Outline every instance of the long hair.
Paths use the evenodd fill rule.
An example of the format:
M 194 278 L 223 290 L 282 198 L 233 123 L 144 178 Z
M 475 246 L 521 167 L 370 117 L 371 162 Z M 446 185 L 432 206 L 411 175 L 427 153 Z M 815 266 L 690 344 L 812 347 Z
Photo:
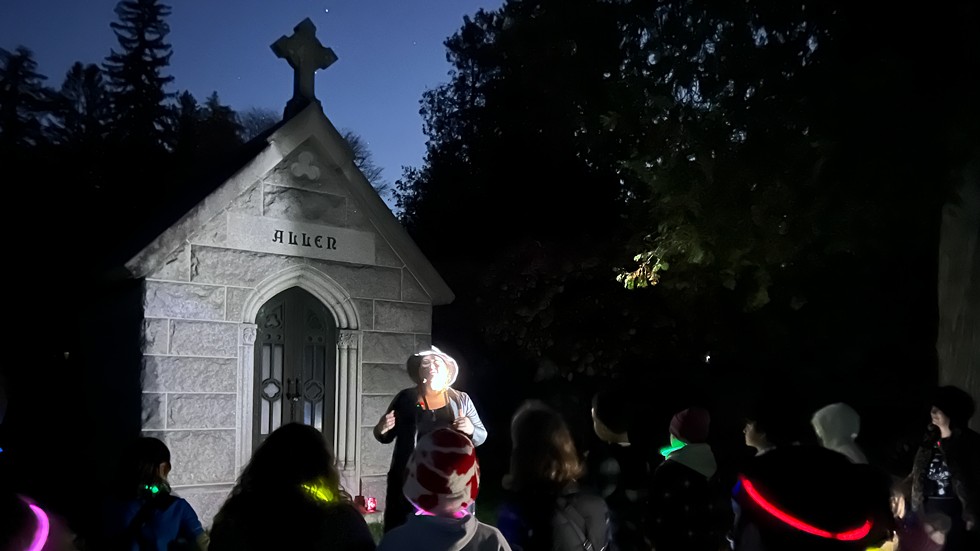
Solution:
M 241 474 L 231 494 L 215 516 L 210 535 L 210 549 L 217 551 L 264 551 L 270 549 L 289 549 L 299 551 L 318 549 L 346 549 L 338 541 L 344 540 L 344 533 L 338 533 L 337 518 L 350 518 L 341 512 L 344 507 L 353 507 L 351 498 L 341 489 L 339 472 L 335 464 L 335 458 L 323 435 L 313 427 L 297 423 L 288 423 L 273 431 L 257 449 Z
M 317 484 L 325 485 L 330 491 L 348 502 L 351 498 L 341 488 L 339 472 L 335 465 L 335 457 L 321 432 L 310 426 L 297 423 L 288 423 L 273 431 L 259 447 L 242 473 L 232 491 L 232 495 L 251 493 L 273 492 L 301 487 L 302 485 Z
M 558 413 L 539 401 L 526 401 L 513 416 L 511 429 L 512 437 L 512 451 L 510 461 L 510 471 L 503 481 L 506 488 L 516 491 L 542 490 L 548 492 L 558 492 L 570 483 L 579 479 L 584 473 L 584 468 L 567 425 Z

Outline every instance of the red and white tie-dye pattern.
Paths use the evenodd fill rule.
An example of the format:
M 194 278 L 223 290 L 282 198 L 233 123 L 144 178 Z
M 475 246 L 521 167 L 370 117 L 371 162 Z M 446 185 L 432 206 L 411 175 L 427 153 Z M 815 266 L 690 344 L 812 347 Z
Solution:
M 440 428 L 420 438 L 407 467 L 406 479 L 403 489 L 405 497 L 424 513 L 440 516 L 461 517 L 478 496 L 480 471 L 475 452 L 475 448 L 469 438 L 461 433 L 447 428 Z

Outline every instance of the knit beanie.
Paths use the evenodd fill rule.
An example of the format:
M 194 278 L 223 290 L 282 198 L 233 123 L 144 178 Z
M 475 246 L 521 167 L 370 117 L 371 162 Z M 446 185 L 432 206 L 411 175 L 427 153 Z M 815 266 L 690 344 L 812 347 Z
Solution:
M 478 496 L 480 471 L 474 447 L 470 439 L 461 433 L 447 428 L 440 428 L 419 438 L 409 462 L 403 491 L 406 498 L 418 508 L 427 513 L 438 516 L 461 517 Z
M 698 443 L 703 443 L 707 441 L 709 431 L 710 417 L 709 413 L 704 409 L 696 407 L 692 407 L 675 414 L 670 423 L 670 433 L 687 444 Z

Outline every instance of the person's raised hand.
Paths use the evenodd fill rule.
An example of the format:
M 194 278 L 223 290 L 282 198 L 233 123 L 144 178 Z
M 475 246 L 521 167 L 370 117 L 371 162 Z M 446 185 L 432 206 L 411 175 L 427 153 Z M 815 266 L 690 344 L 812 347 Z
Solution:
M 396 423 L 395 415 L 394 411 L 391 411 L 386 414 L 382 416 L 378 423 L 377 428 L 378 432 L 383 435 L 393 429 Z
M 471 437 L 474 431 L 474 426 L 472 422 L 469 417 L 463 416 L 464 417 L 459 417 L 454 420 L 453 425 L 454 429 L 467 435 Z

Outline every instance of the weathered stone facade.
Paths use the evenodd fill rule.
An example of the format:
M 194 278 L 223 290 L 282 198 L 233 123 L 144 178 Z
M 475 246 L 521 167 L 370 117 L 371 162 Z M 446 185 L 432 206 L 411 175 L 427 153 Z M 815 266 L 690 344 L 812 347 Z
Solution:
M 938 258 L 938 287 L 937 291 L 939 320 L 936 345 L 939 362 L 939 384 L 959 386 L 980 402 L 980 160 L 963 170 L 952 197 L 943 209 Z M 971 427 L 980 431 L 980 410 L 972 418 Z
M 143 432 L 165 440 L 173 454 L 172 484 L 195 508 L 208 525 L 251 454 L 252 386 L 256 312 L 271 296 L 297 285 L 321 300 L 336 322 L 337 385 L 334 446 L 346 483 L 354 495 L 362 483 L 364 495 L 377 497 L 383 508 L 385 478 L 392 448 L 378 444 L 369 433 L 395 392 L 411 384 L 403 365 L 409 355 L 430 344 L 432 305 L 451 301 L 451 293 L 401 228 L 351 162 L 346 145 L 315 105 L 269 137 L 270 147 L 220 187 L 127 265 L 136 277 L 145 277 L 143 301 Z M 336 234 L 335 249 L 315 247 L 315 235 Z M 264 228 L 281 228 L 281 235 L 267 235 Z M 343 249 L 354 242 L 360 250 Z

